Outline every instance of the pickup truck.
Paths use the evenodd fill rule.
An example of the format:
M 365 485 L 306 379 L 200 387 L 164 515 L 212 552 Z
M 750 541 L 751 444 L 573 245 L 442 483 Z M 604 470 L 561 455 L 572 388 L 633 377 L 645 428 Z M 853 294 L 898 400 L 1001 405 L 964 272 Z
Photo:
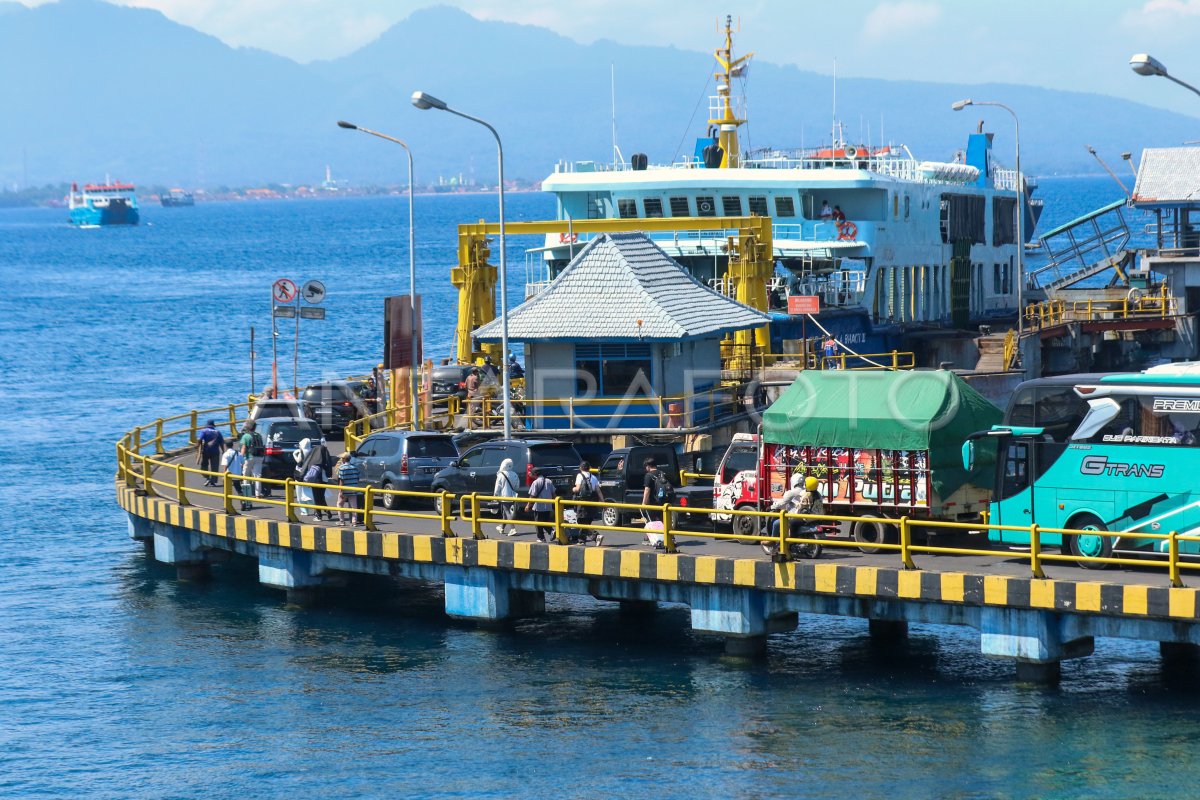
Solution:
M 698 519 L 707 525 L 712 502 L 713 490 L 709 485 L 682 486 L 678 458 L 672 446 L 638 446 L 615 449 L 607 457 L 600 469 L 599 478 L 601 490 L 607 501 L 642 504 L 645 471 L 643 465 L 646 458 L 653 457 L 659 469 L 675 488 L 676 498 L 673 506 L 704 509 L 703 513 L 683 514 L 684 520 L 695 523 Z M 605 525 L 622 526 L 639 517 L 638 512 L 609 506 L 602 509 L 601 523 Z

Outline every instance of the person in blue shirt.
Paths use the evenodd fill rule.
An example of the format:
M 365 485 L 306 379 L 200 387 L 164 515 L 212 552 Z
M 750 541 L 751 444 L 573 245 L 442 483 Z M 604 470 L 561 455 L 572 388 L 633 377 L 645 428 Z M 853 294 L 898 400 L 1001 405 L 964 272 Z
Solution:
M 220 431 L 216 429 L 215 421 L 209 420 L 197 437 L 197 446 L 196 461 L 201 470 L 216 473 L 218 470 L 220 459 L 225 447 L 225 441 Z M 218 486 L 218 478 L 214 475 L 206 475 L 204 486 Z

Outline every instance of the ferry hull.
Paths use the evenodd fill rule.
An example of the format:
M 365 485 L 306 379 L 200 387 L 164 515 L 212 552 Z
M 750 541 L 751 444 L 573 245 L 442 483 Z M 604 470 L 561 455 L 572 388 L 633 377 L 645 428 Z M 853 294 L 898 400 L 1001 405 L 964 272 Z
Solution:
M 69 216 L 70 223 L 82 227 L 96 227 L 112 225 L 139 225 L 140 218 L 139 209 L 125 203 L 113 202 L 103 208 L 97 208 L 82 206 L 70 209 Z

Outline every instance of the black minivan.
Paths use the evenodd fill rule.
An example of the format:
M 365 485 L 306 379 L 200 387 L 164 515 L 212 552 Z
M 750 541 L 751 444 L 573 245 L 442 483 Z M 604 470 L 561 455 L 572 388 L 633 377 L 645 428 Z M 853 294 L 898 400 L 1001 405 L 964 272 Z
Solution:
M 532 479 L 532 468 L 536 467 L 553 482 L 557 494 L 564 496 L 569 495 L 574 477 L 582 458 L 572 443 L 553 440 L 497 440 L 476 445 L 468 450 L 452 464 L 434 477 L 432 491 L 439 492 L 444 490 L 457 495 L 476 493 L 487 495 L 493 495 L 496 478 L 501 462 L 510 457 L 520 480 L 519 494 L 526 495 Z

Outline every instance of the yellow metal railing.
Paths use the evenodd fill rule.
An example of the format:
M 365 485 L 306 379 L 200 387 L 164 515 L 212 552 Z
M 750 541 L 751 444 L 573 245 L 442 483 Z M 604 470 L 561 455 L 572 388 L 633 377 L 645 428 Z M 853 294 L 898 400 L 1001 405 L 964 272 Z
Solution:
M 865 516 L 791 514 L 784 511 L 722 510 L 694 507 L 577 500 L 559 497 L 550 501 L 554 513 L 549 521 L 520 520 L 518 524 L 546 528 L 560 544 L 568 544 L 568 529 L 577 528 L 598 532 L 646 533 L 645 525 L 605 525 L 600 521 L 570 523 L 564 512 L 569 509 L 590 508 L 599 518 L 603 509 L 612 508 L 635 515 L 661 514 L 665 550 L 676 553 L 679 539 L 755 541 L 779 546 L 778 560 L 788 560 L 790 544 L 817 544 L 833 548 L 854 549 L 863 546 L 854 539 L 791 537 L 791 523 L 841 523 L 872 522 L 895 530 L 894 541 L 871 543 L 873 550 L 896 554 L 904 569 L 918 569 L 914 555 L 980 556 L 1027 563 L 1033 578 L 1044 578 L 1045 563 L 1081 564 L 1087 566 L 1129 566 L 1165 570 L 1171 586 L 1181 587 L 1183 570 L 1200 570 L 1200 563 L 1184 560 L 1180 553 L 1180 534 L 1139 532 L 1137 539 L 1167 542 L 1166 553 L 1146 553 L 1149 558 L 1122 556 L 1082 556 L 1064 552 L 1046 552 L 1041 539 L 1047 533 L 1065 538 L 1088 536 L 1115 539 L 1126 534 L 1120 532 L 991 524 L 987 519 L 971 522 Z M 188 507 L 196 497 L 212 498 L 226 515 L 241 515 L 241 502 L 280 507 L 289 521 L 296 522 L 302 512 L 319 511 L 345 515 L 369 530 L 377 530 L 379 518 L 435 520 L 443 536 L 455 536 L 453 522 L 466 522 L 475 538 L 484 538 L 483 523 L 518 523 L 486 512 L 484 504 L 537 502 L 525 497 L 508 498 L 476 493 L 459 496 L 446 492 L 412 492 L 247 476 L 243 480 L 282 489 L 282 498 L 251 498 L 236 491 L 243 477 L 186 466 L 176 459 L 194 450 L 200 421 L 219 417 L 235 436 L 247 404 L 236 404 L 163 418 L 131 430 L 117 442 L 117 479 L 125 485 Z M 914 528 L 925 534 L 938 531 L 1005 531 L 1026 534 L 1030 541 L 1029 552 L 935 545 L 916 541 Z M 754 517 L 762 524 L 779 520 L 779 533 L 771 535 L 685 529 L 679 527 L 679 515 L 710 516 L 717 513 L 734 517 Z M 297 490 L 303 488 L 340 492 L 361 496 L 362 504 L 355 509 L 299 498 Z M 433 511 L 375 509 L 375 500 L 390 495 L 431 503 Z M 218 486 L 187 486 L 188 476 L 216 479 Z M 707 478 L 706 474 L 683 472 L 684 477 Z M 456 501 L 461 505 L 457 514 L 451 510 Z
M 1029 326 L 1037 328 L 1051 327 L 1070 322 L 1085 322 L 1090 321 L 1164 318 L 1177 315 L 1177 302 L 1164 285 L 1159 291 L 1130 299 L 1110 300 L 1050 300 L 1030 305 L 1026 308 L 1025 317 Z

